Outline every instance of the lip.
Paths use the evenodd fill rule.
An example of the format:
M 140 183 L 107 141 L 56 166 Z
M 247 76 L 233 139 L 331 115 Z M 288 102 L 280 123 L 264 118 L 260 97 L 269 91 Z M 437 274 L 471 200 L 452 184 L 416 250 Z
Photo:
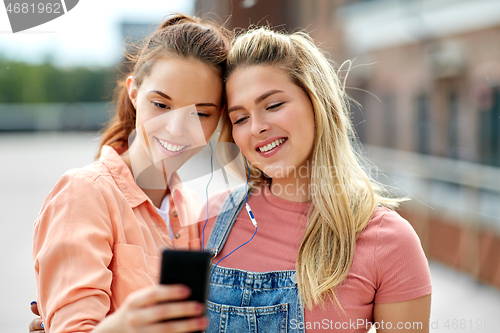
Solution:
M 287 137 L 279 136 L 275 136 L 277 137 L 272 137 L 263 141 L 260 142 L 255 145 L 255 150 L 258 150 L 259 147 L 262 147 L 279 139 L 283 139 L 281 138 L 287 139 Z
M 169 157 L 175 157 L 183 154 L 190 146 L 191 145 L 188 145 L 179 151 L 175 152 L 173 152 L 165 148 L 160 142 L 158 137 L 154 137 L 156 143 L 164 154 Z M 171 145 L 180 146 L 184 146 L 184 144 L 182 144 L 168 140 L 160 139 L 165 142 L 166 142 Z
M 287 137 L 277 136 L 276 136 L 260 142 L 254 146 L 257 153 L 264 157 L 268 157 L 272 156 L 282 149 L 283 146 L 287 143 L 288 139 Z M 264 146 L 277 140 L 279 139 L 285 139 L 285 141 L 280 145 L 269 151 L 265 152 L 261 152 L 258 148 Z

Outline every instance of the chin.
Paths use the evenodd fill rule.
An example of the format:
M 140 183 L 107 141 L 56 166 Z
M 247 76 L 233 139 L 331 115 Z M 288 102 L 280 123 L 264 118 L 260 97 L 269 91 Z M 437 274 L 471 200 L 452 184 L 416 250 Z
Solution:
M 260 170 L 270 178 L 277 179 L 281 178 L 285 178 L 287 177 L 289 172 L 288 171 L 290 167 L 278 165 L 270 165 L 266 166 L 261 169 L 259 168 Z

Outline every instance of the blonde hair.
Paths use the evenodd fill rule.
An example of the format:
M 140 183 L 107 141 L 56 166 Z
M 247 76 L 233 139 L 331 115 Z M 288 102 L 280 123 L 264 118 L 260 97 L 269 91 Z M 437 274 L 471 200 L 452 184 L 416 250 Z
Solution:
M 314 110 L 315 136 L 313 151 L 311 158 L 310 188 L 316 189 L 314 193 L 310 193 L 311 207 L 308 217 L 308 223 L 298 253 L 296 265 L 300 299 L 309 308 L 324 302 L 325 296 L 329 295 L 340 305 L 334 293 L 335 287 L 345 280 L 353 261 L 356 239 L 368 224 L 377 206 L 382 205 L 393 209 L 403 200 L 390 198 L 384 189 L 372 179 L 362 167 L 362 159 L 355 149 L 356 136 L 350 120 L 349 107 L 349 100 L 344 87 L 335 71 L 325 56 L 306 33 L 297 32 L 290 35 L 272 31 L 267 28 L 256 28 L 238 37 L 234 42 L 227 61 L 227 78 L 238 68 L 256 65 L 266 65 L 275 66 L 283 70 L 295 84 L 303 89 L 310 98 Z M 221 141 L 234 142 L 231 135 L 232 125 L 226 112 L 223 118 Z M 254 167 L 249 167 L 254 187 L 262 186 L 266 181 L 265 175 Z

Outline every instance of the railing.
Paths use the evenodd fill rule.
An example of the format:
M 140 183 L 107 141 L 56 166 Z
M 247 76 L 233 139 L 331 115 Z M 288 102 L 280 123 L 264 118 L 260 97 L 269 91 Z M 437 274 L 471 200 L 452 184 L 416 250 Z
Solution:
M 415 205 L 421 203 L 423 207 L 427 206 L 433 211 L 445 214 L 449 216 L 458 223 L 473 223 L 481 227 L 491 227 L 500 233 L 500 168 L 493 167 L 462 161 L 373 146 L 365 144 L 364 149 L 369 160 L 382 170 L 377 177 L 380 182 L 396 187 L 404 194 L 409 195 L 414 198 Z M 377 176 L 376 172 L 371 173 Z

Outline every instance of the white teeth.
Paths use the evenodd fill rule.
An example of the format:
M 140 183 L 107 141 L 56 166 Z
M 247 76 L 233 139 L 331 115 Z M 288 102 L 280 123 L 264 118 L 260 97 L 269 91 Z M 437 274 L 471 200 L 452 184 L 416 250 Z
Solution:
M 269 144 L 258 148 L 261 152 L 266 152 L 282 144 L 285 140 L 284 138 L 276 140 L 275 141 Z
M 175 152 L 179 151 L 183 149 L 188 146 L 183 146 L 173 145 L 166 142 L 162 140 L 157 138 L 161 145 L 165 148 L 170 151 Z

